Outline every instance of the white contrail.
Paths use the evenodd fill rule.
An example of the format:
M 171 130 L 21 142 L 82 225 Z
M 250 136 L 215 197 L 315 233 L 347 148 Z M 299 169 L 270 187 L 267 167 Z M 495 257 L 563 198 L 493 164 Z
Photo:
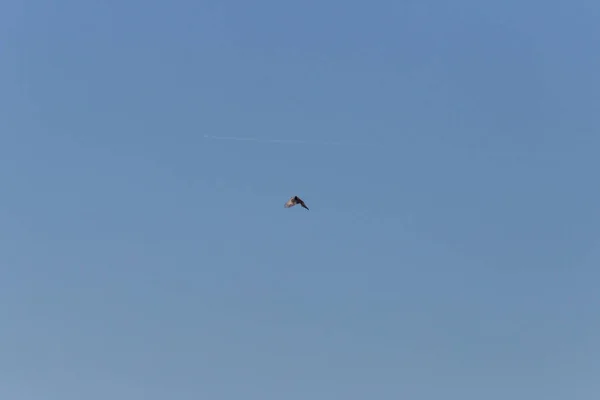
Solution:
M 215 140 L 240 141 L 247 141 L 261 143 L 291 144 L 297 144 L 330 145 L 336 146 L 347 145 L 360 145 L 357 143 L 340 142 L 324 141 L 316 141 L 294 140 L 272 139 L 267 139 L 235 137 L 228 137 L 207 135 L 203 135 L 204 139 Z M 366 144 L 359 144 L 364 145 Z

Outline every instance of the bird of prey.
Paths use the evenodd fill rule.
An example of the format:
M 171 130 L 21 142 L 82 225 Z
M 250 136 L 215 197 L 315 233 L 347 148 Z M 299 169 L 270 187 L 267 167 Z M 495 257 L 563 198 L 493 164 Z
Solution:
M 298 204 L 302 205 L 300 206 L 302 207 L 308 210 L 310 210 L 309 209 L 304 202 L 304 201 L 297 196 L 293 196 L 285 203 L 284 207 L 286 208 L 290 208 Z

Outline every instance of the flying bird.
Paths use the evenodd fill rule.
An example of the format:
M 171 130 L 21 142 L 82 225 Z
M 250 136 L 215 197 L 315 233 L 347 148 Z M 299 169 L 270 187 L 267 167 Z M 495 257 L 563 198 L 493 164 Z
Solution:
M 297 196 L 293 196 L 285 203 L 284 207 L 286 208 L 290 208 L 298 204 L 302 205 L 300 206 L 302 207 L 308 210 L 309 210 L 304 201 Z

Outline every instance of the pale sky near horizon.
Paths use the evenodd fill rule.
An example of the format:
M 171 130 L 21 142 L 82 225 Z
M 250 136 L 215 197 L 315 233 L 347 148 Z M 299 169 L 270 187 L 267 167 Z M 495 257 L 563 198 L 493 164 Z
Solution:
M 14 400 L 196 399 L 225 400 L 375 399 L 448 400 L 587 400 L 600 398 L 600 189 L 598 178 L 600 167 L 600 3 L 593 1 L 377 1 L 372 3 L 347 1 L 52 1 L 6 1 L 0 8 L 0 398 Z M 295 193 L 305 200 L 311 211 L 282 206 Z M 210 140 L 204 136 L 256 138 L 264 141 Z M 312 143 L 272 143 L 265 140 L 304 141 Z

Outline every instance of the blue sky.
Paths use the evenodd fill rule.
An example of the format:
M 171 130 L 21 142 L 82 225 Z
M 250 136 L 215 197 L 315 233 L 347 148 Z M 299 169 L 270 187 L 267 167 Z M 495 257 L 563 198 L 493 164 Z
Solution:
M 600 129 L 600 4 L 593 1 L 552 2 L 408 1 L 346 2 L 218 1 L 7 1 L 0 6 L 0 308 L 0 397 L 13 400 L 188 399 L 415 399 L 420 400 L 591 399 L 600 397 L 600 291 L 600 190 L 598 185 Z M 346 143 L 341 146 L 206 140 L 204 135 Z M 305 199 L 311 211 L 282 206 L 294 193 Z

